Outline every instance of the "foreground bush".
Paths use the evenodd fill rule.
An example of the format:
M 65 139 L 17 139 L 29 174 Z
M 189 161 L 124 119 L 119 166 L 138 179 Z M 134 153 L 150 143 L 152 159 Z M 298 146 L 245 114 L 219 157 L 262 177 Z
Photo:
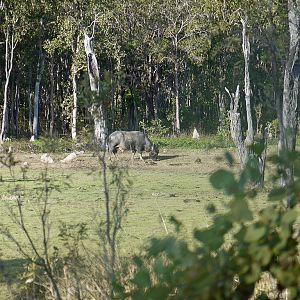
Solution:
M 248 299 L 255 294 L 256 285 L 264 274 L 270 274 L 269 278 L 274 278 L 276 289 L 275 298 L 279 299 L 285 292 L 285 299 L 300 299 L 300 278 L 299 241 L 296 223 L 297 217 L 297 206 L 300 194 L 300 158 L 299 153 L 286 153 L 280 156 L 274 156 L 271 160 L 276 167 L 276 171 L 272 178 L 274 187 L 269 194 L 270 205 L 259 212 L 258 217 L 254 218 L 253 213 L 249 207 L 249 201 L 255 201 L 258 190 L 252 185 L 259 174 L 251 162 L 238 178 L 230 170 L 220 170 L 214 173 L 210 179 L 213 186 L 218 189 L 222 190 L 232 198 L 228 205 L 229 209 L 227 213 L 215 215 L 213 224 L 208 228 L 194 231 L 194 238 L 197 246 L 191 249 L 186 241 L 172 236 L 161 239 L 153 239 L 149 247 L 145 249 L 147 255 L 134 257 L 134 263 L 136 272 L 126 284 L 117 284 L 118 298 L 139 299 Z M 277 185 L 281 176 L 285 176 L 282 167 L 293 162 L 295 166 L 295 181 L 292 186 L 282 188 Z M 293 206 L 287 211 L 283 204 L 289 198 Z M 178 232 L 182 224 L 174 218 L 172 220 Z M 260 299 L 267 299 L 269 295 L 262 293 L 256 296 Z M 215 214 L 215 207 L 211 206 L 206 209 Z M 228 164 L 232 164 L 232 157 L 227 153 Z

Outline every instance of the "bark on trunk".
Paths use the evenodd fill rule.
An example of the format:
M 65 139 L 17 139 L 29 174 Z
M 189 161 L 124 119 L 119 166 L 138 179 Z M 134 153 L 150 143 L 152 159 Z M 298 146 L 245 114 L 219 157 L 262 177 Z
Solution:
M 259 183 L 261 188 L 265 187 L 264 186 L 265 170 L 265 169 L 267 154 L 267 149 L 269 133 L 270 124 L 264 128 L 262 137 L 260 142 L 264 149 L 261 154 L 258 158 L 259 167 L 260 175 L 260 181 Z
M 73 102 L 72 119 L 72 126 L 71 131 L 72 139 L 75 140 L 76 140 L 77 136 L 77 129 L 76 131 L 77 123 L 77 107 L 78 103 L 77 96 L 77 83 L 76 78 L 77 74 L 78 73 L 74 72 L 72 80 L 73 86 Z
M 37 76 L 35 86 L 34 105 L 33 129 L 33 134 L 30 140 L 33 141 L 37 139 L 38 139 L 39 133 L 39 124 L 40 118 L 39 114 L 40 110 L 40 91 L 42 76 L 44 64 L 44 57 L 42 51 L 42 46 L 40 41 L 39 58 L 37 68 Z
M 283 137 L 283 143 L 282 148 L 288 150 L 294 150 L 295 148 L 296 137 L 297 117 L 298 94 L 299 86 L 299 74 L 300 68 L 299 53 L 300 29 L 299 31 L 300 15 L 299 8 L 294 0 L 288 0 L 288 16 L 289 22 L 290 42 L 289 51 L 284 73 L 283 101 L 282 109 L 283 125 L 282 131 Z
M 50 97 L 49 95 L 50 117 L 49 134 L 52 138 L 53 137 L 54 121 L 54 91 L 55 87 L 54 76 L 54 67 L 53 56 L 51 59 L 51 63 L 50 80 Z
M 31 90 L 29 91 L 28 100 L 28 125 L 30 133 L 31 137 L 33 133 L 32 114 L 32 98 L 33 94 Z M 31 89 L 31 87 L 28 88 Z
M 3 110 L 2 115 L 2 123 L 0 135 L 0 141 L 3 142 L 6 138 L 8 127 L 8 88 L 10 80 L 11 73 L 13 65 L 14 51 L 16 45 L 14 37 L 14 33 L 13 28 L 8 27 L 5 33 L 5 50 L 6 48 L 5 56 L 5 72 L 6 78 L 4 88 Z
M 178 76 L 179 68 L 177 59 L 176 57 L 175 68 L 175 75 L 174 73 L 175 79 L 175 128 L 176 134 L 180 134 L 180 129 L 181 131 L 180 124 L 180 109 L 179 92 L 179 81 Z
M 221 90 L 219 93 L 219 125 L 220 130 L 221 129 L 227 129 L 225 128 L 226 122 L 226 112 L 225 101 L 224 94 Z
M 14 127 L 15 131 L 14 133 L 17 139 L 18 139 L 19 135 L 19 109 L 20 97 L 20 93 L 19 89 L 18 84 L 16 84 L 15 89 L 14 105 L 13 116 Z
M 238 152 L 238 154 L 242 168 L 246 165 L 248 158 L 248 151 L 246 147 L 245 146 L 243 139 L 241 121 L 239 110 L 240 93 L 239 88 L 239 84 L 236 89 L 235 95 L 231 95 L 228 89 L 225 88 L 228 93 L 229 93 L 231 100 L 229 115 L 230 123 L 230 129 L 231 135 L 235 145 L 236 145 Z
M 288 0 L 288 15 L 289 25 L 290 41 L 289 50 L 284 72 L 283 100 L 282 111 L 282 128 L 280 128 L 280 132 L 282 144 L 280 146 L 280 150 L 294 151 L 296 143 L 297 117 L 298 117 L 297 110 L 298 104 L 299 82 L 300 67 L 299 54 L 300 31 L 299 27 L 300 21 L 300 4 L 293 0 Z M 287 186 L 291 185 L 293 181 L 293 168 L 286 168 L 285 172 L 286 176 L 283 180 L 283 184 Z M 287 206 L 290 207 L 292 203 L 288 203 Z
M 107 125 L 107 119 L 105 109 L 103 103 L 97 104 L 95 102 L 95 97 L 93 103 L 90 109 L 90 111 L 94 121 L 94 127 L 95 141 L 103 151 L 106 147 L 106 141 L 108 132 Z M 92 37 L 90 37 L 85 33 L 84 43 L 86 55 L 87 57 L 88 71 L 90 83 L 91 92 L 95 92 L 96 96 L 99 96 L 99 85 L 100 79 L 99 74 L 98 63 L 92 47 Z
M 154 100 L 154 116 L 155 120 L 158 120 L 158 105 L 160 96 L 160 92 L 159 75 L 159 67 L 156 67 L 155 74 L 155 88 L 156 94 Z
M 241 19 L 242 24 L 243 28 L 243 41 L 242 45 L 244 57 L 244 83 L 245 87 L 244 88 L 245 95 L 246 109 L 247 119 L 247 123 L 248 129 L 247 127 L 246 141 L 245 139 L 246 146 L 249 146 L 253 144 L 254 139 L 254 135 L 252 117 L 251 111 L 250 92 L 250 84 L 249 65 L 250 51 L 250 47 L 249 36 L 247 32 L 247 17 Z

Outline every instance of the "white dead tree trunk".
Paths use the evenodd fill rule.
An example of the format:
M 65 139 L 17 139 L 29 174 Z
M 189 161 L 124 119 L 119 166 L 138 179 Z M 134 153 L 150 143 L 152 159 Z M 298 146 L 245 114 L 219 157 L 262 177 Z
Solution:
M 242 46 L 244 57 L 244 62 L 245 66 L 244 73 L 244 84 L 245 96 L 247 119 L 247 131 L 245 140 L 243 140 L 242 128 L 241 123 L 240 113 L 238 112 L 239 106 L 240 93 L 238 84 L 236 91 L 234 95 L 232 95 L 227 88 L 225 88 L 226 92 L 230 95 L 231 102 L 229 114 L 231 135 L 234 142 L 237 148 L 240 161 L 242 168 L 244 168 L 249 159 L 250 152 L 248 147 L 253 144 L 254 140 L 254 135 L 252 117 L 251 111 L 250 90 L 249 60 L 250 56 L 250 47 L 249 36 L 247 30 L 247 17 L 241 19 L 243 30 L 243 41 Z
M 263 188 L 264 180 L 265 164 L 267 153 L 266 149 L 267 145 L 268 127 L 265 128 L 263 136 L 260 143 L 265 149 L 260 153 L 255 153 L 250 149 L 254 142 L 254 134 L 251 109 L 251 100 L 250 77 L 249 71 L 250 49 L 249 35 L 247 31 L 247 16 L 240 19 L 243 27 L 242 35 L 243 39 L 242 47 L 244 58 L 244 86 L 245 98 L 247 121 L 247 130 L 245 139 L 243 141 L 243 134 L 239 109 L 239 103 L 240 97 L 239 84 L 237 87 L 235 94 L 231 95 L 228 89 L 225 88 L 231 99 L 230 111 L 229 112 L 231 136 L 238 150 L 238 153 L 242 169 L 246 166 L 251 158 L 250 163 L 256 165 L 260 173 L 260 177 L 253 180 Z
M 226 91 L 229 95 L 231 100 L 230 107 L 229 115 L 230 123 L 230 130 L 233 141 L 237 148 L 239 158 L 242 168 L 245 166 L 248 160 L 248 151 L 243 139 L 241 120 L 239 110 L 240 93 L 239 89 L 239 85 L 238 84 L 235 94 L 231 94 L 227 88 L 225 88 Z
M 254 140 L 254 135 L 252 118 L 251 109 L 250 92 L 251 94 L 250 87 L 249 62 L 250 56 L 250 47 L 249 36 L 247 30 L 247 16 L 243 17 L 245 18 L 241 18 L 241 22 L 243 27 L 243 41 L 242 46 L 244 58 L 244 84 L 245 100 L 246 104 L 247 124 L 247 132 L 245 142 L 247 147 L 253 144 Z
M 17 43 L 15 42 L 14 35 L 14 31 L 13 27 L 8 26 L 5 32 L 5 74 L 6 78 L 4 88 L 4 99 L 3 103 L 2 124 L 0 136 L 0 140 L 2 143 L 5 139 L 7 134 L 8 124 L 8 88 L 12 69 L 13 65 L 14 51 L 15 48 Z
M 96 57 L 94 53 L 92 44 L 93 36 L 89 37 L 86 32 L 84 35 L 84 45 L 87 58 L 88 70 L 91 91 L 94 93 L 93 100 L 93 104 L 89 110 L 93 118 L 94 122 L 94 134 L 96 143 L 100 146 L 101 149 L 105 149 L 106 145 L 106 140 L 108 131 L 107 128 L 107 124 L 106 115 L 103 103 L 96 103 L 95 94 L 99 97 L 99 87 L 100 79 L 99 74 L 98 63 Z
M 290 42 L 288 56 L 286 62 L 284 73 L 283 99 L 282 110 L 282 128 L 280 128 L 280 141 L 279 150 L 286 150 L 291 151 L 295 150 L 296 142 L 297 119 L 298 115 L 297 111 L 299 94 L 299 84 L 300 66 L 299 53 L 300 31 L 300 5 L 298 1 L 288 0 L 288 18 L 289 24 Z M 287 177 L 283 179 L 283 184 L 289 186 L 293 181 L 293 170 L 288 168 L 286 170 Z M 289 202 L 287 206 L 291 206 Z

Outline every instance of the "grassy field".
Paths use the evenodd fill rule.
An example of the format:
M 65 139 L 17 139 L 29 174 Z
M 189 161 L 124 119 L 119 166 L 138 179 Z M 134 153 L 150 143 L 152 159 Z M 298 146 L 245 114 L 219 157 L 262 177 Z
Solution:
M 130 161 L 130 154 L 126 153 L 118 155 L 119 166 L 128 167 L 128 177 L 132 183 L 127 198 L 128 213 L 124 221 L 120 244 L 120 255 L 125 256 L 130 256 L 140 251 L 150 238 L 162 236 L 175 230 L 169 221 L 169 217 L 173 215 L 184 224 L 183 235 L 191 240 L 193 228 L 199 228 L 210 225 L 211 217 L 206 210 L 207 205 L 212 203 L 216 205 L 219 211 L 224 210 L 227 198 L 221 192 L 213 190 L 209 182 L 209 175 L 215 170 L 226 166 L 224 162 L 216 159 L 222 157 L 224 150 L 211 150 L 161 149 L 159 160 L 154 163 L 146 159 L 144 163 L 138 160 Z M 104 218 L 103 204 L 104 198 L 98 158 L 89 153 L 84 153 L 72 162 L 64 164 L 59 161 L 66 155 L 58 154 L 53 154 L 54 162 L 48 168 L 49 176 L 58 189 L 52 191 L 49 198 L 51 227 L 51 243 L 59 248 L 63 245 L 58 236 L 60 223 L 75 224 L 82 222 L 87 224 L 89 237 L 86 243 L 90 249 L 97 249 L 98 240 L 97 233 L 98 221 Z M 46 169 L 40 161 L 41 154 L 15 153 L 17 164 L 12 176 L 4 166 L 0 170 L 2 181 L 0 188 L 0 212 L 1 216 L 0 223 L 9 228 L 16 238 L 26 247 L 26 239 L 9 215 L 10 208 L 16 209 L 15 200 L 12 192 L 19 189 L 23 191 L 22 195 L 25 221 L 33 238 L 37 244 L 41 246 L 41 223 L 39 217 L 39 188 L 44 184 L 40 181 L 41 173 Z M 0 256 L 2 272 L 13 280 L 17 273 L 22 267 L 24 261 L 14 245 L 0 235 Z M 22 178 L 21 165 L 26 161 L 30 165 L 24 181 Z M 260 207 L 266 203 L 263 196 L 253 205 Z M 0 299 L 7 299 L 4 292 L 0 293 Z M 166 221 L 166 228 L 162 222 L 162 218 Z

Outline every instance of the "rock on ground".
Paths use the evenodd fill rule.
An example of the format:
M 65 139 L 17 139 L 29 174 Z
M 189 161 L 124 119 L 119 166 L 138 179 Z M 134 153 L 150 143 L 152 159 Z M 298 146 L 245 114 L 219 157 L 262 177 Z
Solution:
M 51 157 L 48 153 L 44 153 L 41 157 L 41 162 L 50 164 L 54 163 L 53 159 Z
M 79 155 L 84 153 L 84 151 L 76 151 L 69 154 L 69 155 L 60 161 L 60 162 L 64 163 L 69 162 L 73 160 Z

